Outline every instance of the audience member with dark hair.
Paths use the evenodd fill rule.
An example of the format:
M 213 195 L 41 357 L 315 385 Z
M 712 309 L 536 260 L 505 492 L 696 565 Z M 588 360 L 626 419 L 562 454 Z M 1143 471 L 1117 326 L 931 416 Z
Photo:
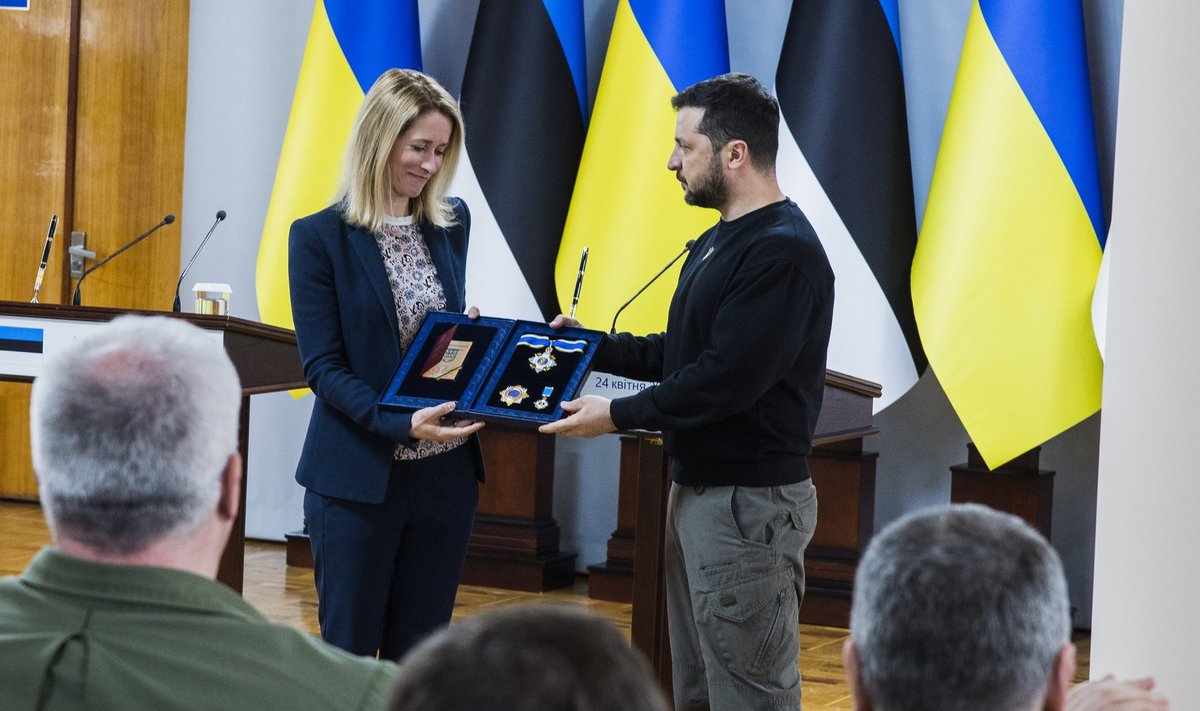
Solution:
M 479 614 L 434 635 L 414 649 L 401 663 L 401 675 L 392 700 L 391 711 L 666 711 L 669 707 L 643 656 L 631 648 L 617 629 L 603 618 L 563 605 L 543 603 L 506 607 Z
M 241 394 L 238 377 L 219 341 L 179 319 L 125 316 L 48 356 L 32 390 L 31 423 L 34 468 L 53 545 L 39 552 L 21 576 L 0 581 L 0 706 L 6 709 L 383 709 L 396 674 L 396 665 L 350 655 L 300 631 L 270 622 L 215 577 L 238 509 L 243 465 L 237 449 Z
M 1148 711 L 1166 708 L 1166 700 L 1153 693 L 1153 681 L 1123 682 L 1105 679 L 1068 690 L 1076 667 L 1066 583 L 1060 560 L 1046 540 L 1019 518 L 977 505 L 960 505 L 927 510 L 908 515 L 890 525 L 873 540 L 858 566 L 853 595 L 851 633 L 843 654 L 857 711 L 1054 711 Z

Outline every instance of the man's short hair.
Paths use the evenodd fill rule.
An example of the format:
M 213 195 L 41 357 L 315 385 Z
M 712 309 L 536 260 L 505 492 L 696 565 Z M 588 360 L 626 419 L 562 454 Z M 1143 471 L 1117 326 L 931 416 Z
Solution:
M 632 648 L 612 624 L 599 616 L 554 603 L 514 605 L 486 612 L 449 627 L 420 644 L 403 661 L 390 708 L 394 710 L 453 711 L 464 709 L 476 711 L 607 711 L 614 709 L 638 711 L 666 711 L 669 707 L 643 656 Z
M 670 102 L 676 111 L 687 107 L 704 109 L 697 130 L 708 138 L 715 153 L 733 139 L 744 140 L 748 147 L 752 163 L 761 173 L 773 170 L 777 156 L 780 113 L 778 101 L 757 79 L 745 73 L 728 73 L 697 82 L 674 96 Z
M 227 459 L 236 451 L 241 394 L 238 377 L 219 340 L 178 318 L 122 316 L 49 356 L 33 385 L 31 409 L 32 456 L 45 513 L 53 531 L 102 552 L 126 555 L 137 552 L 172 533 L 190 530 L 215 508 Z
M 977 711 L 1030 708 L 1048 688 L 1057 657 L 1070 638 L 1070 619 L 1066 583 L 1059 557 L 1041 536 L 1019 518 L 977 505 L 956 505 L 913 513 L 891 524 L 871 542 L 858 567 L 853 594 L 850 635 L 856 648 L 862 684 L 877 708 L 888 711 L 935 709 L 942 711 Z

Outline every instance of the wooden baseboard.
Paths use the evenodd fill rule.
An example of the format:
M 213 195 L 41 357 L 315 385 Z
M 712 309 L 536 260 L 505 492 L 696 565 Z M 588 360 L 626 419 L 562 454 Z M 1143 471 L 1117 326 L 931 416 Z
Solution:
M 588 597 L 592 599 L 625 603 L 632 603 L 633 597 L 633 565 L 617 565 L 611 560 L 606 563 L 588 566 Z
M 313 560 L 309 536 L 302 530 L 285 533 L 286 545 L 286 565 L 294 567 L 313 568 Z
M 570 586 L 574 584 L 576 554 L 555 554 L 532 556 L 513 556 L 470 551 L 460 580 L 462 584 L 477 585 L 529 592 L 543 592 Z
M 809 624 L 840 628 L 849 628 L 852 591 L 852 585 L 841 586 L 825 580 L 821 582 L 806 585 L 805 594 L 799 612 L 799 621 L 804 624 Z

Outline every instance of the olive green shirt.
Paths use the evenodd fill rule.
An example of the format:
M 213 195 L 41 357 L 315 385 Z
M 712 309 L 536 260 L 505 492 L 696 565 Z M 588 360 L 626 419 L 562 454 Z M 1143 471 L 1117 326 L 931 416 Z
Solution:
M 37 554 L 21 577 L 0 580 L 0 707 L 13 710 L 208 709 L 266 711 L 270 709 L 384 709 L 398 668 L 390 663 L 350 655 L 298 630 L 272 623 L 223 584 L 182 571 L 163 568 L 93 563 L 46 547 Z

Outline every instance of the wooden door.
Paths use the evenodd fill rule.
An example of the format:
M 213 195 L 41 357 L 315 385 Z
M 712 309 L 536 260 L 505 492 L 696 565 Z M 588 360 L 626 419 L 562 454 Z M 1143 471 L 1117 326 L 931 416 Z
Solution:
M 189 3 L 185 0 L 31 0 L 28 10 L 0 10 L 0 245 L 0 300 L 29 301 L 51 214 L 61 218 L 38 300 L 44 303 L 66 303 L 72 288 L 67 251 L 73 229 L 86 232 L 87 247 L 103 259 L 162 218 L 181 209 Z M 178 221 L 89 276 L 82 289 L 84 305 L 155 309 L 168 309 L 179 267 Z M 34 498 L 36 491 L 29 454 L 28 427 L 29 385 L 0 381 L 0 497 Z

